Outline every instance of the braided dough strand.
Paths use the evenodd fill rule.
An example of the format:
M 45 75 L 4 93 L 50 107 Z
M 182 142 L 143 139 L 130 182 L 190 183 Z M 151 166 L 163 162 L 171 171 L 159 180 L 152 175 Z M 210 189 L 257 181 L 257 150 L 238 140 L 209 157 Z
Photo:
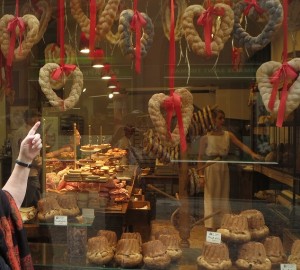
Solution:
M 188 6 L 184 12 L 182 19 L 182 26 L 186 40 L 189 46 L 194 53 L 198 55 L 206 55 L 206 49 L 205 42 L 201 38 L 198 33 L 194 25 L 194 18 L 200 16 L 205 10 L 203 6 L 199 5 L 192 5 Z M 220 17 L 220 27 L 215 27 L 215 31 L 212 32 L 213 36 L 211 46 L 212 55 L 218 55 L 220 51 L 224 48 L 224 45 L 229 38 L 233 28 L 234 18 L 234 14 L 231 8 L 225 4 L 219 3 L 214 6 L 217 8 L 224 9 L 224 15 Z

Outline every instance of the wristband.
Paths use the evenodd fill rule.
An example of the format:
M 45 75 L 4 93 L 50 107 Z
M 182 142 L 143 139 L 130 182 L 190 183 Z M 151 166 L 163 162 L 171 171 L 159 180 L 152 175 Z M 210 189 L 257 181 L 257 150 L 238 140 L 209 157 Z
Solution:
M 21 162 L 23 161 L 17 160 L 16 159 L 16 164 L 18 164 L 20 166 L 30 168 L 32 167 L 32 164 Z

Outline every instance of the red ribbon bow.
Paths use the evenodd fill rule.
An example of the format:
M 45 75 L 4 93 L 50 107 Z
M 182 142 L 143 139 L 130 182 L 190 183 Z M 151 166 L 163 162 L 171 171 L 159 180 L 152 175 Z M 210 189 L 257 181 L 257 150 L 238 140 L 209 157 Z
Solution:
M 7 58 L 7 64 L 8 66 L 12 66 L 12 64 L 14 53 L 15 46 L 16 40 L 16 29 L 18 26 L 19 30 L 19 36 L 20 52 L 21 54 L 22 49 L 21 45 L 22 39 L 23 34 L 25 30 L 25 23 L 22 17 L 16 17 L 8 22 L 7 30 L 11 33 L 10 36 L 9 50 Z
M 280 102 L 277 117 L 277 126 L 281 127 L 284 119 L 285 110 L 288 91 L 288 87 L 289 79 L 294 80 L 298 75 L 298 73 L 294 70 L 295 69 L 291 66 L 286 62 L 284 62 L 281 67 L 272 74 L 270 78 L 270 82 L 274 85 L 272 91 L 268 105 L 269 110 L 273 110 L 280 82 L 283 81 L 283 85 Z
M 247 5 L 244 11 L 244 15 L 247 16 L 249 13 L 252 7 L 253 8 L 254 8 L 259 15 L 260 13 L 260 15 L 266 11 L 263 9 L 258 5 L 256 0 L 244 0 L 245 3 L 247 3 Z
M 171 127 L 171 122 L 174 111 L 175 111 L 177 117 L 179 132 L 180 138 L 180 142 L 181 150 L 182 152 L 186 151 L 187 147 L 185 137 L 183 123 L 181 109 L 181 98 L 178 94 L 174 93 L 166 99 L 163 103 L 163 107 L 165 108 L 167 112 L 167 118 L 166 116 L 167 121 L 168 135 L 172 140 Z
M 71 73 L 76 69 L 76 65 L 65 64 L 61 66 L 60 66 L 53 71 L 51 75 L 51 78 L 56 81 L 60 79 L 63 74 L 65 74 L 67 76 Z
M 136 10 L 135 9 L 133 17 L 131 21 L 130 26 L 132 31 L 135 31 L 136 35 L 136 41 L 135 58 L 136 62 L 135 63 L 136 72 L 139 73 L 141 72 L 141 43 L 140 38 L 141 40 L 141 30 L 146 24 L 147 23 L 141 13 Z
M 224 8 L 220 8 L 212 6 L 208 6 L 208 7 L 199 17 L 197 21 L 198 26 L 199 25 L 203 25 L 204 29 L 204 35 L 206 50 L 206 54 L 210 57 L 212 53 L 211 48 L 211 40 L 212 32 L 213 20 L 213 16 L 223 16 L 225 11 L 224 12 Z

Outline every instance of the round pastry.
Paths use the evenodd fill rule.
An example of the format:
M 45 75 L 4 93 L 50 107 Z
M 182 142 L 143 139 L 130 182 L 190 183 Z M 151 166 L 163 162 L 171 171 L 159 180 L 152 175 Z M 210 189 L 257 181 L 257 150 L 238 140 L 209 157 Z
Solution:
M 39 200 L 38 203 L 38 219 L 43 222 L 52 221 L 53 221 L 54 216 L 63 214 L 62 210 L 54 196 L 49 196 L 51 197 L 46 197 Z
M 296 264 L 298 270 L 299 268 L 300 270 L 300 239 L 298 239 L 294 241 L 291 249 L 291 253 L 288 258 L 288 263 L 292 263 Z
M 222 234 L 222 240 L 231 242 L 242 243 L 250 241 L 251 237 L 251 235 L 249 231 L 247 217 L 242 215 L 226 214 L 222 217 L 221 228 L 216 231 Z
M 179 239 L 176 235 L 172 234 L 173 235 L 169 235 L 163 234 L 165 235 L 160 235 L 158 239 L 159 240 L 166 246 L 167 250 L 166 250 L 171 259 L 171 261 L 175 261 L 179 260 L 182 256 L 182 249 L 180 248 Z
M 142 248 L 143 260 L 146 268 L 155 269 L 163 269 L 167 268 L 170 264 L 171 260 L 170 256 L 167 253 L 166 248 L 162 242 L 158 240 L 153 240 L 142 244 Z
M 142 244 L 142 238 L 140 233 L 138 232 L 123 232 L 121 236 L 121 239 L 136 239 L 141 247 Z
M 238 258 L 236 262 L 236 265 L 241 269 L 263 270 L 266 270 L 271 269 L 272 264 L 271 263 L 271 262 L 267 257 L 265 249 L 263 244 L 259 242 L 249 241 L 251 242 L 245 243 L 239 248 L 238 254 Z
M 240 214 L 245 216 L 247 217 L 248 225 L 252 240 L 256 240 L 261 239 L 265 237 L 269 234 L 269 229 L 265 224 L 265 222 L 263 214 L 259 211 L 255 209 L 248 209 L 250 210 L 245 210 L 240 213 Z
M 284 251 L 281 239 L 277 236 L 268 236 L 264 241 L 263 243 L 265 248 L 267 257 L 269 258 L 272 264 L 278 264 L 283 263 L 286 261 L 287 257 Z
M 114 253 L 108 242 L 107 238 L 104 236 L 97 236 L 88 239 L 87 248 L 87 252 L 86 256 L 88 261 L 95 264 L 99 265 L 103 265 L 108 263 L 113 259 Z
M 229 255 L 229 251 L 227 245 L 224 243 L 216 243 L 204 242 L 201 257 L 200 255 L 197 259 L 198 266 L 203 269 L 230 269 L 232 265 L 231 259 L 230 259 Z
M 141 253 L 140 245 L 137 239 L 132 239 L 134 238 L 128 239 L 130 238 L 126 239 L 120 239 L 117 244 L 116 251 L 114 258 L 118 265 L 119 265 L 124 268 L 135 267 L 142 263 L 143 257 Z
M 82 145 L 81 148 L 83 150 L 94 150 L 94 146 L 90 144 L 86 145 Z
M 113 250 L 115 250 L 117 245 L 117 237 L 116 232 L 115 232 L 111 230 L 100 230 L 97 232 L 97 236 L 105 236 L 107 239 L 109 243 L 109 244 Z

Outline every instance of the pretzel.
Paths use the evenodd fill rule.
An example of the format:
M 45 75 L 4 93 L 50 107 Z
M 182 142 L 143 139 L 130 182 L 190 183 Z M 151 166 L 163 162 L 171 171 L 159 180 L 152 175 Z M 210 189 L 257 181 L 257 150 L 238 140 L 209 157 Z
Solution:
M 96 30 L 98 34 L 101 39 L 106 38 L 110 41 L 115 42 L 112 44 L 116 44 L 119 38 L 119 34 L 118 33 L 115 35 L 111 32 L 111 28 L 117 16 L 120 3 L 120 0 L 108 0 L 108 1 L 98 20 L 98 22 L 96 26 Z
M 175 33 L 175 41 L 176 41 L 180 40 L 183 34 L 182 27 L 182 21 L 181 23 L 183 13 L 187 6 L 187 4 L 185 0 L 175 0 L 175 2 L 177 9 L 177 15 L 175 27 L 174 31 Z M 170 39 L 170 1 L 168 0 L 164 0 L 161 7 L 162 21 L 163 28 L 165 36 L 169 39 Z
M 30 2 L 24 4 L 21 9 L 21 14 L 31 14 L 35 16 L 39 19 L 40 24 L 38 34 L 37 43 L 42 39 L 47 29 L 49 21 L 50 21 L 52 14 L 52 7 L 48 0 L 39 0 L 32 4 L 30 0 Z
M 27 31 L 24 32 L 24 36 L 22 42 L 14 50 L 14 56 L 13 61 L 21 61 L 25 59 L 31 50 L 33 46 L 38 40 L 39 23 L 38 19 L 34 16 L 29 14 L 27 14 L 20 18 L 22 18 L 24 22 Z M 10 39 L 10 32 L 7 30 L 8 24 L 10 21 L 16 18 L 14 15 L 6 14 L 0 20 L 0 39 L 1 49 L 6 59 L 9 53 Z
M 203 6 L 199 5 L 191 5 L 186 8 L 182 17 L 182 26 L 185 37 L 188 44 L 192 51 L 199 56 L 206 55 L 206 48 L 205 44 L 202 40 L 194 26 L 194 18 L 195 16 L 199 17 L 205 10 Z M 214 5 L 217 8 L 224 9 L 224 15 L 220 17 L 220 27 L 215 27 L 215 31 L 212 32 L 213 36 L 211 46 L 212 55 L 218 55 L 221 50 L 223 49 L 224 45 L 229 38 L 233 28 L 234 19 L 234 15 L 232 9 L 226 4 L 219 3 Z
M 179 127 L 177 123 L 175 128 L 171 134 L 171 141 L 168 135 L 167 124 L 165 119 L 161 112 L 161 107 L 164 101 L 169 97 L 162 93 L 158 93 L 153 95 L 150 99 L 148 103 L 148 110 L 149 114 L 158 136 L 163 144 L 167 147 L 174 147 L 179 144 L 180 140 Z M 175 89 L 175 93 L 181 97 L 181 107 L 182 119 L 184 130 L 184 134 L 186 135 L 190 124 L 193 113 L 193 95 L 185 88 Z
M 265 106 L 266 110 L 274 114 L 278 113 L 280 102 L 278 95 L 276 98 L 273 111 L 271 111 L 268 106 L 269 101 L 272 93 L 273 85 L 270 81 L 271 75 L 283 65 L 280 62 L 270 61 L 261 65 L 258 69 L 256 73 L 256 79 L 258 84 L 258 88 L 262 98 L 262 100 Z M 285 112 L 285 116 L 287 116 L 299 106 L 300 102 L 300 77 L 298 76 L 297 78 L 289 88 L 286 103 Z M 287 62 L 292 67 L 298 74 L 300 70 L 300 58 L 295 58 Z
M 90 32 L 90 20 L 88 16 L 84 13 L 81 6 L 82 2 L 81 0 L 70 0 L 70 5 L 71 13 L 72 15 L 79 25 L 82 33 L 83 32 L 85 34 L 86 38 L 89 38 Z M 105 0 L 96 0 L 96 10 L 99 11 L 103 9 L 105 2 Z M 100 38 L 96 30 L 96 39 L 98 39 Z
M 72 87 L 68 97 L 63 100 L 55 94 L 51 87 L 51 75 L 54 70 L 60 67 L 57 63 L 47 63 L 40 69 L 39 76 L 39 83 L 43 92 L 49 101 L 52 106 L 57 108 L 62 111 L 65 111 L 73 108 L 78 101 L 82 91 L 83 85 L 83 75 L 78 67 L 71 73 L 70 77 L 72 77 L 73 81 Z
M 60 62 L 60 48 L 57 44 L 53 43 L 51 43 L 47 45 L 44 51 L 45 59 L 45 63 L 55 63 L 59 64 Z M 76 62 L 76 55 L 75 51 L 70 45 L 66 44 L 64 45 L 65 53 L 65 58 L 64 60 L 65 64 L 75 64 Z
M 268 17 L 269 19 L 267 23 L 260 34 L 254 38 L 250 34 L 245 31 L 241 25 L 241 18 L 245 9 L 248 3 L 244 1 L 240 1 L 234 5 L 234 25 L 233 36 L 236 43 L 237 47 L 244 47 L 247 49 L 255 50 L 259 50 L 263 48 L 268 44 L 269 44 L 276 31 L 278 31 L 282 23 L 283 19 L 283 10 L 281 4 L 279 0 L 257 0 L 258 4 L 264 11 L 268 13 Z
M 118 31 L 120 35 L 119 45 L 122 53 L 125 56 L 130 56 L 134 59 L 135 53 L 135 49 L 133 46 L 131 39 L 131 28 L 130 24 L 134 14 L 133 10 L 128 9 L 123 11 L 122 11 L 120 15 Z M 153 41 L 154 32 L 154 28 L 152 22 L 152 21 L 148 15 L 144 13 L 141 13 L 141 15 L 146 21 L 146 25 L 143 29 L 143 33 L 140 41 L 141 43 L 141 57 L 145 57 L 147 53 L 147 52 L 151 46 Z

